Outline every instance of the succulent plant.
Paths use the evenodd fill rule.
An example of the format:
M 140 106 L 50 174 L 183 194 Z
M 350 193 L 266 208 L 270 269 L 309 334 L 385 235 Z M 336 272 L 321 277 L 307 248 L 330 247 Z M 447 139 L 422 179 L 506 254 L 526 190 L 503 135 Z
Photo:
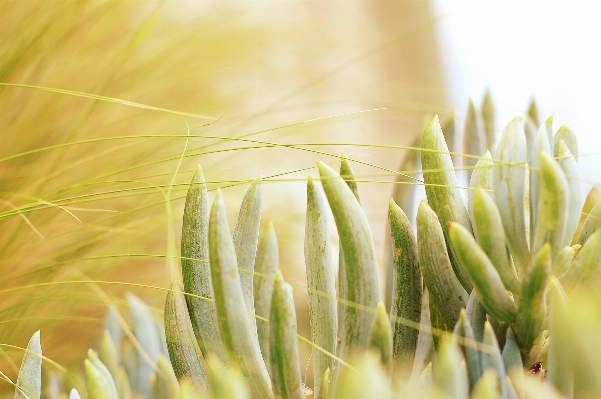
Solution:
M 400 183 L 389 208 L 390 248 L 386 304 L 380 300 L 376 253 L 367 219 L 359 203 L 353 170 L 343 156 L 340 174 L 324 163 L 318 163 L 319 181 L 308 176 L 305 251 L 311 330 L 311 340 L 298 335 L 292 287 L 286 283 L 278 265 L 276 229 L 271 224 L 260 240 L 261 178 L 252 183 L 243 201 L 234 234 L 230 235 L 222 193 L 218 190 L 209 209 L 207 187 L 200 167 L 188 189 L 182 233 L 182 271 L 174 280 L 165 305 L 164 328 L 137 297 L 128 298 L 133 328 L 126 340 L 109 328 L 104 335 L 97 353 L 90 350 L 85 365 L 87 398 L 131 398 L 133 391 L 151 398 L 304 398 L 309 392 L 301 381 L 298 339 L 313 345 L 314 397 L 319 399 L 379 397 L 472 398 L 523 398 L 529 395 L 583 398 L 601 394 L 600 370 L 584 366 L 569 352 L 570 340 L 580 341 L 601 331 L 601 318 L 585 315 L 583 336 L 569 310 L 582 303 L 579 289 L 593 280 L 601 262 L 600 204 L 596 188 L 584 199 L 577 167 L 578 150 L 575 135 L 565 126 L 553 135 L 551 118 L 536 131 L 532 126 L 538 118 L 535 105 L 530 106 L 530 116 L 511 119 L 494 145 L 494 110 L 488 93 L 480 112 L 470 101 L 464 136 L 466 154 L 477 158 L 465 163 L 470 174 L 467 207 L 456 174 L 450 149 L 454 132 L 452 122 L 442 129 L 437 116 L 429 121 L 421 138 L 421 164 L 427 199 L 419 204 L 413 231 L 413 186 Z M 17 382 L 15 398 L 40 396 L 41 351 L 38 332 L 30 341 Z M 340 237 L 338 284 L 328 228 L 330 210 Z M 574 349 L 595 366 L 599 361 L 582 351 L 587 347 L 577 343 Z M 547 368 L 545 384 L 529 375 Z M 411 154 L 402 165 L 417 164 Z M 74 389 L 70 397 L 80 397 Z

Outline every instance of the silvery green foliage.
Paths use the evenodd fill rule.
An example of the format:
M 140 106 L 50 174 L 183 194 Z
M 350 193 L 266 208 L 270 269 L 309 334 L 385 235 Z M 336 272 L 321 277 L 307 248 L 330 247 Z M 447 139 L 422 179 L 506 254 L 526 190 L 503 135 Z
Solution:
M 41 377 L 42 355 L 42 350 L 40 342 L 40 331 L 36 331 L 31 338 L 28 344 L 25 352 L 23 358 L 17 379 L 14 396 L 14 399 L 27 399 L 40 398 L 41 393 L 42 375 Z

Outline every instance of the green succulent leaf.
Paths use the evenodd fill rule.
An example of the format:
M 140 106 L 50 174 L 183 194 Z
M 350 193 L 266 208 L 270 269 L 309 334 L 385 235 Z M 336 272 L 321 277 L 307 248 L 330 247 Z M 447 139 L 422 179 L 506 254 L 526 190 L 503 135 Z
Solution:
M 178 380 L 188 379 L 199 396 L 207 393 L 207 367 L 205 363 L 204 358 L 199 348 L 195 337 L 186 302 L 182 289 L 181 283 L 176 280 L 172 285 L 171 291 L 168 292 L 165 307 L 165 326 L 167 345 L 174 374 Z
M 343 299 L 357 305 L 375 309 L 378 299 L 379 286 L 378 282 L 377 261 L 374 245 L 368 221 L 356 198 L 346 183 L 332 168 L 320 162 L 318 166 L 323 187 L 335 220 L 339 235 L 344 262 L 346 281 L 339 284 L 346 286 L 348 290 L 346 297 L 342 296 Z M 367 348 L 369 329 L 373 320 L 373 314 L 354 306 L 345 306 L 343 318 L 339 313 L 339 321 L 344 320 L 344 333 L 339 344 L 340 357 L 347 359 L 354 352 L 361 352 Z
M 81 397 L 77 389 L 73 388 L 72 388 L 69 394 L 69 399 L 81 399 Z
M 561 157 L 561 148 L 560 144 L 562 140 L 563 141 L 576 161 L 578 160 L 578 147 L 577 138 L 574 132 L 564 124 L 558 130 L 554 136 L 554 157 Z
M 527 148 L 527 152 L 528 160 L 531 161 L 530 157 L 534 150 L 536 144 L 537 130 L 537 126 L 532 119 L 527 115 L 524 119 L 524 131 L 526 138 Z M 524 187 L 527 189 L 529 187 Z
M 90 399 L 118 399 L 118 395 L 115 384 L 106 367 L 103 369 L 98 366 L 102 364 L 96 357 L 97 361 L 86 359 L 85 362 L 85 368 L 86 386 L 88 397 Z
M 266 319 L 269 319 L 274 280 L 279 264 L 278 244 L 275 230 L 272 223 L 270 223 L 267 231 L 261 238 L 257 252 L 254 283 L 254 294 L 255 310 L 257 315 Z M 257 329 L 261 350 L 263 357 L 267 364 L 269 361 L 269 332 L 270 326 L 268 322 L 259 320 L 257 324 Z M 266 365 L 269 371 L 269 364 Z
M 458 320 L 453 332 L 452 338 L 459 346 L 466 361 L 470 392 L 474 387 L 482 374 L 480 354 L 479 351 L 472 327 L 464 309 L 462 309 Z
M 520 349 L 517 342 L 512 328 L 509 328 L 507 332 L 505 343 L 502 353 L 502 357 L 504 368 L 507 375 L 511 369 L 516 368 L 521 372 L 523 368 L 523 365 L 521 356 Z
M 324 372 L 322 378 L 321 377 L 320 388 L 321 386 L 319 397 L 316 393 L 315 398 L 324 399 L 332 399 L 332 387 L 331 389 L 332 382 L 331 377 L 331 373 L 329 368 L 327 368 Z
M 530 220 L 531 242 L 534 238 L 535 228 L 537 225 L 537 221 L 539 205 L 540 185 L 540 158 L 539 154 L 543 152 L 549 154 L 551 153 L 551 146 L 546 125 L 541 125 L 534 140 L 532 151 L 530 155 L 531 165 L 529 179 L 530 186 L 529 190 L 530 202 Z
M 393 368 L 395 374 L 407 374 L 411 372 L 411 366 L 413 365 L 419 330 L 413 325 L 406 325 L 405 320 L 415 323 L 419 323 L 422 303 L 422 278 L 418 258 L 417 243 L 410 222 L 401 208 L 397 206 L 392 199 L 389 204 L 389 211 L 388 215 L 391 232 L 391 239 L 393 255 L 393 290 L 391 310 L 391 317 L 393 321 L 393 353 L 394 363 Z M 401 318 L 399 322 L 395 322 L 395 318 Z
M 116 347 L 108 330 L 105 330 L 102 337 L 98 350 L 98 357 L 103 364 L 107 367 L 117 385 L 119 386 L 119 371 L 120 365 L 119 356 Z
M 41 394 L 42 380 L 41 370 L 42 362 L 42 351 L 40 341 L 40 331 L 36 331 L 30 339 L 24 354 L 17 379 L 14 396 L 14 399 L 39 399 Z
M 249 399 L 258 396 L 250 395 L 249 390 L 246 385 L 244 377 L 236 366 L 230 367 L 224 366 L 220 360 L 215 356 L 210 354 L 208 357 L 207 362 L 209 370 L 211 393 L 210 399 Z
M 478 298 L 478 293 L 473 289 L 469 296 L 469 298 L 466 307 L 466 315 L 474 333 L 474 336 L 477 342 L 482 342 L 484 330 L 484 324 L 487 319 L 486 311 L 481 302 Z
M 591 209 L 582 225 L 578 238 L 576 243 L 582 245 L 587 241 L 589 237 L 601 227 L 601 200 L 598 200 L 595 204 Z
M 242 288 L 234 244 L 230 233 L 221 192 L 218 189 L 211 211 L 209 226 L 209 248 L 212 280 L 218 319 L 222 340 L 228 352 L 230 361 L 234 365 L 238 366 L 248 380 L 250 390 L 253 398 L 265 398 L 272 397 L 270 382 L 266 367 L 261 355 L 256 330 L 250 322 Z
M 497 376 L 496 372 L 492 369 L 488 369 L 481 377 L 476 384 L 472 392 L 471 399 L 501 399 L 500 383 Z
M 573 245 L 577 243 L 582 228 L 584 223 L 591 211 L 594 206 L 601 197 L 601 192 L 597 186 L 593 186 L 587 195 L 582 208 L 578 225 L 576 229 L 572 238 L 571 245 Z
M 487 151 L 487 138 L 483 120 L 480 113 L 474 105 L 472 100 L 469 100 L 463 134 L 463 153 L 478 157 L 479 157 Z M 474 167 L 477 161 L 477 158 L 471 157 L 465 157 L 463 164 L 467 167 Z
M 130 313 L 133 320 L 135 337 L 148 357 L 143 357 L 142 354 L 138 354 L 138 363 L 137 379 L 133 380 L 138 384 L 133 388 L 148 396 L 150 389 L 150 377 L 154 371 L 154 364 L 162 350 L 161 338 L 156 327 L 155 320 L 148 306 L 138 297 L 130 293 L 127 297 Z
M 437 362 L 433 372 L 434 383 L 443 391 L 447 393 L 450 397 L 458 399 L 468 398 L 469 387 L 465 360 L 456 342 L 451 339 L 450 335 L 445 335 L 441 340 L 440 348 L 437 353 Z
M 489 150 L 477 162 L 471 175 L 468 194 L 469 213 L 472 224 L 473 227 L 475 223 L 475 218 L 473 210 L 474 206 L 474 199 L 477 187 L 481 187 L 485 190 L 490 191 L 493 189 L 492 172 L 494 164 Z
M 483 350 L 481 358 L 482 364 L 482 369 L 485 374 L 488 369 L 493 369 L 495 372 L 500 384 L 501 390 L 501 397 L 507 397 L 507 388 L 505 371 L 502 356 L 500 352 L 496 335 L 490 323 L 486 322 L 485 321 L 483 343 Z
M 428 289 L 431 301 L 435 303 L 437 311 L 436 313 L 431 310 L 431 315 L 441 319 L 449 332 L 454 326 L 459 316 L 460 310 L 465 306 L 467 299 L 467 294 L 454 273 L 447 252 L 447 248 L 441 226 L 435 213 L 426 202 L 422 201 L 419 205 L 417 219 L 417 236 L 419 259 L 425 285 Z
M 119 399 L 133 399 L 133 394 L 129 380 L 128 374 L 123 366 L 120 366 L 118 373 L 118 378 L 116 379 L 118 394 Z
M 190 184 L 187 194 L 183 217 L 181 250 L 182 260 L 181 259 L 183 281 L 185 292 L 192 294 L 185 296 L 193 328 L 201 352 L 205 357 L 209 352 L 217 355 L 223 362 L 227 362 L 227 355 L 220 336 L 214 299 L 209 260 L 208 235 L 209 219 L 209 205 L 207 188 L 202 170 L 199 165 Z
M 590 236 L 586 241 L 575 257 L 569 269 L 564 278 L 566 285 L 572 286 L 576 283 L 588 280 L 601 266 L 601 229 Z
M 524 197 L 525 193 L 525 167 L 527 159 L 527 146 L 522 117 L 516 117 L 506 126 L 497 145 L 494 158 L 497 163 L 493 170 L 493 180 L 495 201 L 498 207 L 503 223 L 509 248 L 519 271 L 529 263 L 529 252 L 526 234 Z
M 509 323 L 515 322 L 517 310 L 515 303 L 505 288 L 498 273 L 484 252 L 478 245 L 468 230 L 456 223 L 450 223 L 449 227 L 452 244 L 465 268 L 468 272 L 473 285 L 484 307 L 489 314 L 501 321 Z
M 374 398 L 393 399 L 392 391 L 390 387 L 390 379 L 388 373 L 381 365 L 377 355 L 372 352 L 369 352 L 359 357 L 354 370 L 347 368 L 343 369 L 341 384 L 337 389 L 334 397 L 338 398 L 353 399 Z
M 414 360 L 412 366 L 410 381 L 417 381 L 422 372 L 427 366 L 430 361 L 434 353 L 433 338 L 431 330 L 430 311 L 430 299 L 428 291 L 426 287 L 423 292 L 421 310 L 420 326 L 417 343 Z M 393 376 L 396 378 L 398 373 Z M 404 377 L 401 373 L 401 378 Z
M 582 191 L 581 176 L 575 159 L 570 152 L 563 139 L 559 144 L 559 157 L 558 162 L 565 174 L 569 189 L 569 205 L 566 225 L 563 240 L 564 245 L 568 245 L 571 241 L 579 222 L 583 205 L 584 205 L 584 199 Z
M 257 335 L 253 290 L 253 286 L 255 263 L 255 258 L 257 249 L 262 206 L 262 179 L 260 176 L 250 185 L 243 199 L 233 235 L 233 239 L 239 270 L 241 270 L 240 278 L 249 321 L 254 334 Z
M 108 369 L 105 364 L 100 361 L 96 352 L 89 348 L 87 355 L 88 355 L 88 359 L 92 364 L 95 368 L 97 370 L 103 374 L 105 378 L 109 383 L 111 387 L 111 392 L 116 396 L 118 396 L 117 386 L 113 377 Z
M 337 307 L 335 283 L 335 275 L 327 216 L 329 211 L 327 207 L 327 200 L 320 186 L 309 176 L 307 184 L 307 208 L 304 249 L 309 301 L 309 311 L 312 341 L 317 345 L 330 353 L 336 353 L 337 329 Z M 326 369 L 331 370 L 333 367 L 332 358 L 316 348 L 312 348 L 314 376 L 323 376 Z M 315 378 L 314 392 L 315 398 L 321 398 L 321 378 Z
M 486 147 L 489 151 L 493 151 L 493 149 L 495 142 L 495 110 L 490 91 L 486 90 L 484 98 L 481 107 L 481 111 L 486 139 Z
M 549 347 L 549 351 L 547 357 L 548 370 L 546 375 L 547 381 L 551 384 L 567 397 L 571 397 L 574 383 L 574 378 L 570 355 L 564 348 L 569 348 L 571 344 L 570 339 L 561 327 L 561 323 L 565 320 L 563 315 L 566 311 L 566 294 L 562 287 L 560 282 L 555 278 L 551 278 L 548 287 L 548 294 L 550 298 L 549 332 L 550 338 L 553 342 Z
M 438 117 L 434 117 L 425 129 L 422 138 L 422 164 L 425 187 L 428 202 L 438 217 L 447 243 L 447 249 L 453 269 L 463 287 L 469 293 L 472 288 L 466 272 L 459 262 L 448 241 L 448 230 L 447 223 L 453 221 L 461 224 L 471 232 L 471 224 L 468 213 L 463 201 L 455 173 L 452 160 L 439 123 Z
M 527 113 L 527 114 L 533 121 L 536 125 L 539 125 L 539 114 L 535 99 L 533 98 L 530 103 Z
M 157 372 L 152 376 L 151 391 L 150 399 L 176 399 L 179 391 L 179 385 L 170 362 L 164 355 L 160 354 L 157 363 Z
M 521 287 L 515 270 L 508 255 L 505 240 L 505 234 L 499 210 L 493 200 L 483 188 L 477 188 L 475 193 L 473 206 L 474 216 L 473 223 L 475 236 L 479 245 L 488 257 L 497 271 L 506 289 L 514 293 L 519 294 Z
M 557 277 L 561 277 L 567 271 L 571 264 L 575 256 L 576 252 L 580 249 L 581 245 L 575 245 L 573 246 L 567 246 L 562 249 L 554 261 L 552 267 L 551 271 L 551 275 Z
M 374 321 L 370 329 L 368 348 L 378 355 L 383 367 L 385 371 L 390 371 L 392 364 L 392 335 L 391 324 L 383 302 L 379 302 L 377 306 Z
M 551 246 L 551 256 L 554 259 L 562 248 L 568 243 L 569 239 L 565 233 L 568 216 L 569 198 L 569 188 L 564 173 L 557 162 L 544 152 L 540 154 L 540 192 L 539 205 L 536 230 L 533 243 L 533 252 L 538 251 L 547 241 Z
M 271 304 L 270 319 L 269 348 L 272 383 L 275 397 L 285 399 L 304 399 L 302 388 L 300 366 L 300 358 L 298 346 L 296 316 L 291 286 L 284 281 L 281 273 L 278 269 L 275 279 Z

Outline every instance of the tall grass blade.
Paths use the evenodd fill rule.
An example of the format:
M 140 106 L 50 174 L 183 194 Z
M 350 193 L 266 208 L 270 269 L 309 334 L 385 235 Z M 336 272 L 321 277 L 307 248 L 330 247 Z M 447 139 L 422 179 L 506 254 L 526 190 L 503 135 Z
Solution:
M 309 300 L 309 311 L 312 341 L 316 344 L 330 353 L 336 353 L 337 325 L 338 320 L 335 281 L 335 275 L 327 216 L 328 216 L 327 200 L 320 186 L 309 176 L 307 184 L 307 208 L 304 250 Z M 321 398 L 321 387 L 322 379 L 318 376 L 323 376 L 326 370 L 333 368 L 332 358 L 314 347 L 312 351 L 314 383 L 314 398 Z
M 379 287 L 378 283 L 377 262 L 373 240 L 367 219 L 357 200 L 344 180 L 331 168 L 320 161 L 318 165 L 323 187 L 335 220 L 340 239 L 346 274 L 348 293 L 343 299 L 355 304 L 375 309 L 378 299 Z M 344 332 L 339 348 L 340 357 L 347 360 L 356 353 L 361 353 L 367 348 L 369 329 L 373 320 L 373 314 L 353 306 L 345 306 L 344 327 Z
M 278 269 L 275 279 L 271 304 L 269 342 L 270 347 L 269 351 L 273 392 L 277 398 L 288 399 L 304 399 L 301 382 L 300 361 L 297 334 L 297 324 L 292 289 L 290 285 L 283 281 L 282 273 Z
M 190 184 L 187 194 L 183 217 L 181 249 L 182 261 L 181 259 L 183 282 L 185 291 L 194 295 L 187 295 L 186 300 L 194 332 L 201 352 L 205 357 L 209 352 L 217 355 L 222 362 L 227 362 L 227 356 L 220 336 L 215 307 L 209 260 L 208 235 L 209 217 L 209 209 L 208 194 L 204 176 L 202 170 L 199 165 Z
M 422 201 L 419 206 L 417 220 L 417 236 L 419 259 L 425 285 L 428 289 L 431 301 L 435 302 L 437 313 L 430 309 L 432 317 L 441 318 L 447 332 L 452 330 L 459 316 L 460 310 L 465 306 L 467 299 L 467 294 L 454 273 L 447 252 L 447 248 L 442 229 L 437 216 L 426 202 Z
M 220 190 L 218 190 L 211 211 L 209 227 L 209 246 L 212 280 L 219 324 L 222 340 L 228 352 L 231 363 L 239 367 L 247 379 L 252 398 L 267 398 L 272 397 L 270 382 L 266 367 L 261 355 L 256 332 L 249 320 L 239 273 L 235 248 L 229 229 L 225 211 L 225 207 Z
M 472 288 L 468 276 L 460 264 L 448 241 L 448 231 L 447 222 L 454 221 L 459 223 L 471 231 L 471 224 L 468 213 L 459 189 L 452 161 L 437 117 L 434 117 L 424 130 L 422 137 L 422 145 L 423 149 L 421 158 L 426 194 L 430 205 L 438 217 L 446 240 L 450 260 L 454 271 L 464 289 L 469 293 Z
M 265 234 L 261 237 L 257 253 L 255 270 L 257 274 L 254 279 L 254 296 L 255 310 L 257 315 L 269 320 L 274 279 L 279 266 L 279 259 L 277 238 L 273 224 L 269 222 L 269 227 Z M 270 323 L 259 320 L 257 324 L 257 329 L 261 351 L 266 363 L 267 368 L 269 371 L 269 335 Z
M 468 272 L 474 288 L 478 294 L 478 297 L 489 314 L 501 321 L 509 323 L 515 322 L 517 309 L 513 300 L 505 288 L 498 273 L 484 252 L 478 245 L 470 233 L 462 226 L 456 223 L 450 223 L 450 228 L 451 242 L 465 268 Z
M 181 292 L 182 288 L 181 283 L 176 280 L 172 285 L 172 289 L 167 295 L 165 306 L 165 328 L 167 345 L 173 371 L 178 380 L 187 379 L 191 384 L 198 396 L 206 393 L 208 389 L 207 384 L 207 367 L 205 363 L 203 355 L 199 349 L 190 318 L 185 297 Z
M 262 179 L 260 176 L 250 185 L 243 199 L 233 235 L 233 240 L 239 269 L 244 270 L 244 272 L 240 274 L 240 278 L 249 321 L 254 334 L 257 335 L 254 303 L 253 286 L 255 262 L 255 258 L 257 249 L 262 205 Z
M 20 367 L 15 389 L 14 399 L 39 399 L 41 394 L 42 386 L 42 351 L 40 341 L 40 330 L 33 334 L 29 341 Z
M 525 187 L 525 166 L 527 158 L 526 139 L 523 124 L 523 118 L 517 117 L 510 121 L 504 130 L 495 151 L 495 162 L 499 163 L 493 168 L 493 180 L 495 200 L 502 218 L 508 244 L 519 273 L 529 262 L 529 250 L 526 234 L 524 201 Z

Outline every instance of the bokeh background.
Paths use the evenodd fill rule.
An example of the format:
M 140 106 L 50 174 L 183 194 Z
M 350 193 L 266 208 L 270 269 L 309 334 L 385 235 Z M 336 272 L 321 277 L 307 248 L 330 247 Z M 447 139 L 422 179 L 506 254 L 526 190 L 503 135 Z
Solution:
M 601 36 L 594 19 L 599 7 L 596 2 L 456 1 L 254 1 L 250 2 L 118 1 L 69 2 L 65 1 L 3 0 L 0 6 L 0 345 L 0 370 L 14 379 L 22 352 L 6 345 L 24 346 L 33 332 L 41 328 L 44 354 L 66 367 L 77 369 L 86 350 L 98 342 L 108 304 L 125 310 L 124 292 L 135 292 L 161 316 L 165 292 L 153 287 L 169 287 L 172 277 L 165 254 L 179 255 L 179 231 L 186 187 L 197 164 L 202 165 L 210 189 L 223 188 L 232 227 L 247 184 L 261 174 L 264 179 L 263 227 L 273 220 L 279 240 L 281 266 L 288 281 L 304 286 L 303 244 L 306 178 L 319 159 L 336 165 L 341 152 L 350 159 L 357 176 L 362 203 L 371 224 L 382 267 L 385 262 L 386 211 L 397 169 L 426 117 L 439 114 L 443 120 L 454 109 L 460 132 L 469 97 L 479 104 L 488 87 L 497 108 L 497 132 L 514 115 L 523 113 L 535 96 L 542 116 L 555 112 L 556 127 L 566 122 L 581 138 L 581 163 L 585 180 L 600 181 L 595 102 L 599 84 L 595 39 Z M 300 334 L 309 337 L 305 290 L 295 289 Z M 0 381 L 0 392 L 10 392 L 10 385 Z M 376 144 L 402 147 L 380 149 Z

